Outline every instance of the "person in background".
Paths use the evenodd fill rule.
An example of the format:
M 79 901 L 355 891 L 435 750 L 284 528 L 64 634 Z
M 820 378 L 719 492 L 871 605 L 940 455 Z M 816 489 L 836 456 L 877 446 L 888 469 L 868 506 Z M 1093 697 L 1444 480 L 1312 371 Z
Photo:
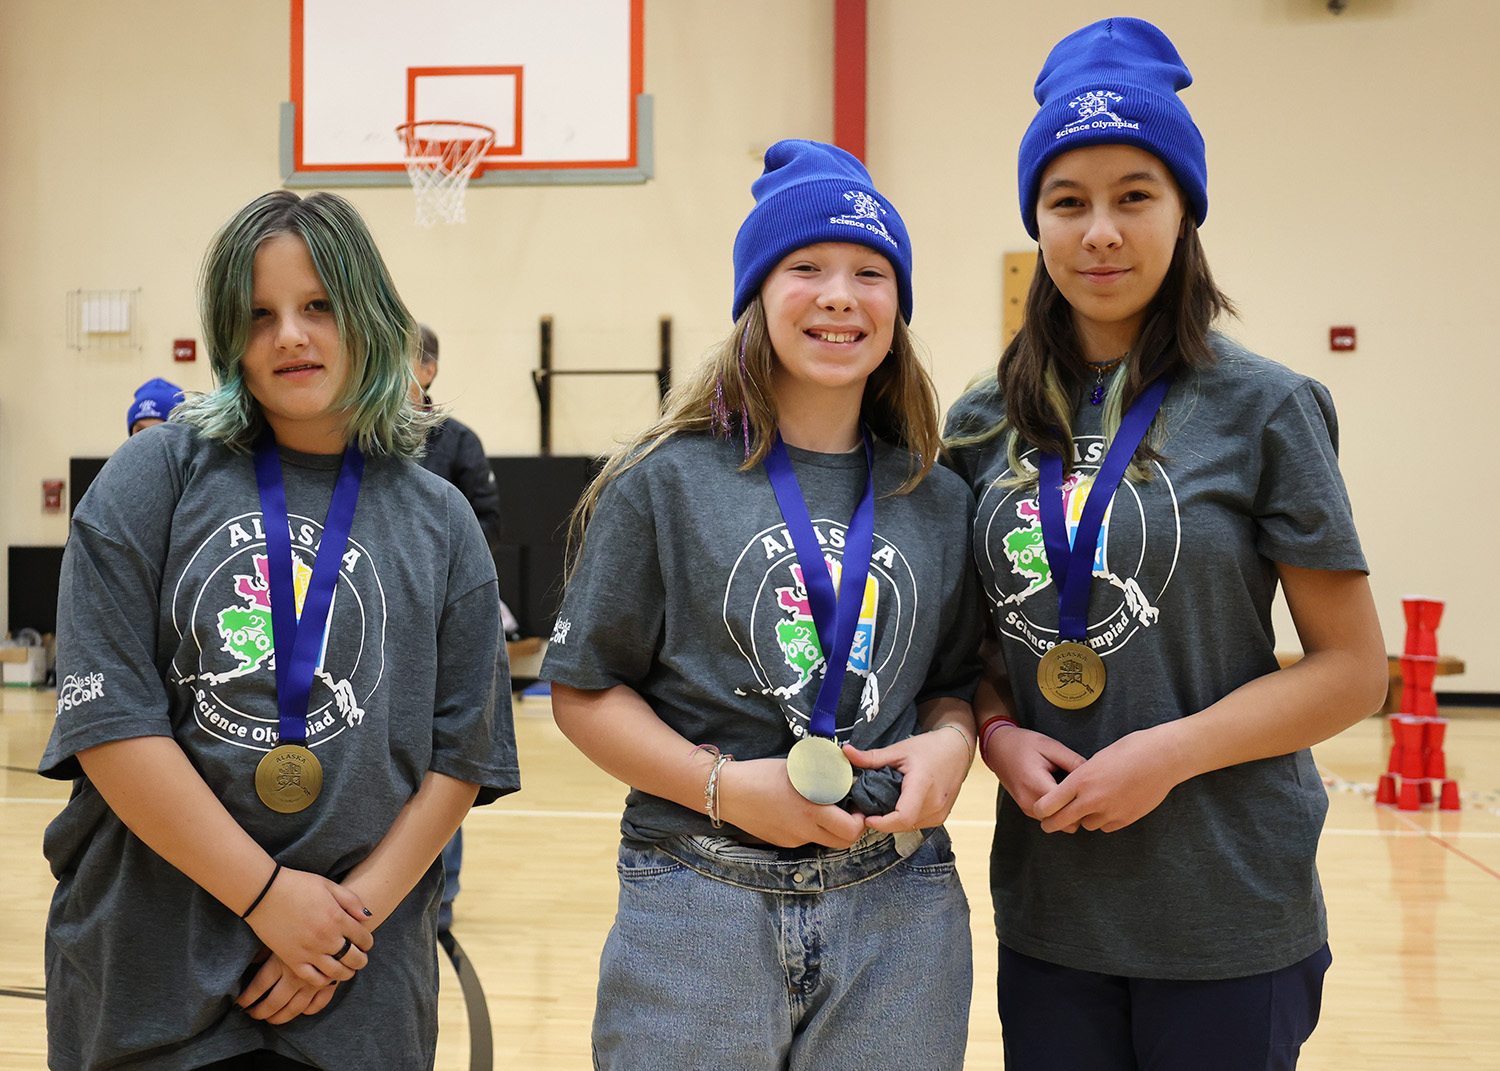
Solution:
M 425 451 L 418 461 L 424 468 L 442 477 L 459 489 L 472 507 L 487 541 L 492 556 L 496 553 L 501 537 L 501 515 L 499 495 L 494 475 L 480 439 L 468 426 L 450 416 L 442 419 L 429 430 Z M 442 852 L 446 883 L 438 919 L 439 937 L 449 948 L 454 901 L 460 889 L 463 837 L 459 828 Z M 426 324 L 418 324 L 419 349 L 412 368 L 416 383 L 413 398 L 429 411 L 432 407 L 429 391 L 438 371 L 439 341 L 434 331 Z M 509 608 L 501 599 L 502 626 L 508 638 L 519 638 L 519 624 Z
M 499 497 L 494 475 L 479 437 L 470 427 L 447 415 L 437 423 L 429 433 L 420 463 L 427 470 L 443 477 L 459 489 L 472 507 L 493 553 L 500 541 L 502 523 Z M 425 324 L 419 324 L 419 353 L 413 364 L 413 373 L 420 391 L 418 400 L 424 407 L 431 408 L 430 388 L 438 372 L 439 342 L 433 330 Z
M 137 389 L 132 403 L 127 411 L 127 424 L 128 436 L 132 436 L 141 430 L 164 422 L 175 407 L 183 401 L 184 395 L 182 388 L 162 378 L 153 378 Z

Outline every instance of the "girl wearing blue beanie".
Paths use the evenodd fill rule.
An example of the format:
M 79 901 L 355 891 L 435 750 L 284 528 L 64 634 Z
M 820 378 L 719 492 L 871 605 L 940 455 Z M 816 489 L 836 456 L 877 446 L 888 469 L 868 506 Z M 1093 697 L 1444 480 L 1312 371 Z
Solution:
M 973 498 L 956 474 L 933 466 L 939 447 L 934 393 L 909 335 L 911 250 L 902 220 L 854 156 L 826 144 L 786 140 L 771 147 L 735 247 L 734 331 L 668 399 L 664 417 L 612 456 L 578 508 L 570 580 L 544 664 L 558 726 L 600 767 L 631 786 L 622 821 L 619 912 L 603 952 L 593 1033 L 594 1066 L 609 1069 L 961 1068 L 972 984 L 968 909 L 943 824 L 972 760 L 979 609 L 967 541 Z
M 1000 945 L 999 1000 L 1008 1071 L 1074 1068 L 1096 1071 L 1260 1071 L 1291 1068 L 1317 1020 L 1330 949 L 1314 859 L 1327 799 L 1308 748 L 1378 709 L 1386 684 L 1384 647 L 1336 454 L 1337 422 L 1325 387 L 1244 349 L 1211 327 L 1232 306 L 1215 285 L 1197 234 L 1208 208 L 1204 141 L 1178 95 L 1192 80 L 1171 42 L 1150 23 L 1114 17 L 1081 29 L 1054 47 L 1035 85 L 1040 109 L 1020 145 L 1021 216 L 1041 249 L 1022 327 L 993 374 L 969 390 L 950 411 L 947 431 L 957 467 L 976 492 L 975 552 L 1004 669 L 979 686 L 980 751 L 1001 782 L 990 873 Z M 1275 656 L 1270 605 L 1280 583 L 1307 656 L 1284 671 Z

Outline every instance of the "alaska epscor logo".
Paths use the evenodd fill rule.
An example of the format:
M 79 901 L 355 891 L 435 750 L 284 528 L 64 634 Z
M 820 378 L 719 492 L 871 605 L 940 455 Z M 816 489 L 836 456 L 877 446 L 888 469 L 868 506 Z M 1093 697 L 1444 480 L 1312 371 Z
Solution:
M 1163 489 L 1171 508 L 1145 512 L 1139 486 L 1122 479 L 1105 515 L 1094 557 L 1091 613 L 1085 642 L 1102 656 L 1126 644 L 1138 630 L 1156 624 L 1161 614 L 1156 604 L 1170 580 L 1182 537 L 1176 495 L 1164 470 L 1157 464 L 1151 486 Z M 984 572 L 992 578 L 986 594 L 998 611 L 994 617 L 1000 632 L 1042 655 L 1057 643 L 1058 595 L 1046 554 L 1036 488 L 1007 488 L 991 485 L 980 499 L 976 529 L 976 552 L 989 558 Z M 1096 435 L 1076 438 L 1074 471 L 1064 483 L 1064 514 L 1071 544 L 1106 449 L 1105 441 Z M 1034 473 L 1036 452 L 1032 449 L 1022 455 L 1021 464 Z M 1111 591 L 1104 613 L 1097 612 L 1101 587 Z
M 171 667 L 173 682 L 194 692 L 194 716 L 203 730 L 227 742 L 264 752 L 277 745 L 274 644 L 272 637 L 267 549 L 259 512 L 229 520 L 205 540 L 194 553 L 172 593 L 173 624 L 187 641 Z M 309 708 L 307 746 L 314 748 L 363 722 L 364 706 L 383 674 L 386 608 L 381 583 L 364 548 L 351 538 L 343 558 L 316 669 Z M 300 615 L 323 525 L 304 516 L 290 517 L 296 610 Z M 330 650 L 329 635 L 339 637 Z
M 104 696 L 104 677 L 101 671 L 79 675 L 68 674 L 58 686 L 57 693 L 57 713 L 60 714 L 68 710 Z
M 810 715 L 823 677 L 824 660 L 809 605 L 803 573 L 789 533 L 783 523 L 756 534 L 739 554 L 726 586 L 723 621 L 755 675 L 755 684 L 737 689 L 738 694 L 754 691 L 777 699 L 795 736 L 807 736 Z M 888 687 L 900 672 L 912 645 L 917 593 L 914 573 L 900 550 L 877 534 L 846 672 L 862 680 L 858 717 L 869 722 L 879 714 L 883 681 Z M 812 524 L 837 591 L 840 582 L 847 526 L 820 518 Z M 853 725 L 840 722 L 835 730 L 845 738 Z

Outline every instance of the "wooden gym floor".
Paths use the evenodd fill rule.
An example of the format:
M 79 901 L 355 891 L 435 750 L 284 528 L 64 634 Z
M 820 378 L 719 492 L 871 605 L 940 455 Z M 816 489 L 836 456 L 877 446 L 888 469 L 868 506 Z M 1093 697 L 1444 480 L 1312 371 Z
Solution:
M 1486 711 L 1444 711 L 1454 716 L 1446 739 L 1449 770 L 1464 791 L 1462 812 L 1404 814 L 1375 806 L 1370 793 L 1389 747 L 1382 719 L 1371 719 L 1313 750 L 1330 785 L 1331 807 L 1319 857 L 1331 921 L 1334 956 L 1320 1027 L 1303 1053 L 1303 1071 L 1500 1069 L 1500 719 Z M 527 1071 L 590 1067 L 588 1038 L 598 953 L 612 918 L 616 890 L 613 862 L 623 788 L 580 757 L 554 727 L 546 699 L 519 701 L 516 720 L 525 789 L 468 818 L 463 883 L 454 930 L 484 986 L 494 1037 L 494 1067 Z M 53 885 L 39 851 L 42 832 L 69 788 L 33 773 L 52 724 L 53 692 L 9 687 L 0 692 L 0 955 L 0 1071 L 32 1071 L 45 1067 L 41 930 Z M 976 980 L 967 1069 L 1001 1069 L 1000 1027 L 993 1011 L 995 951 L 984 877 L 995 780 L 979 765 L 949 823 L 974 911 Z M 468 1029 L 456 979 L 445 963 L 438 1069 L 458 1071 L 468 1066 Z

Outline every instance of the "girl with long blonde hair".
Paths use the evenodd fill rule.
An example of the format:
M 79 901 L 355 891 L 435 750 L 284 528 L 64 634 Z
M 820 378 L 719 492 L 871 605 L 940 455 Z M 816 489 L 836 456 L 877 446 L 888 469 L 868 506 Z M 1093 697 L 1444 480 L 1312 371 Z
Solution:
M 978 608 L 966 555 L 972 496 L 950 471 L 933 467 L 938 444 L 933 393 L 906 328 L 912 310 L 910 245 L 903 222 L 854 157 L 829 145 L 789 140 L 772 146 L 735 248 L 734 332 L 671 397 L 665 417 L 611 458 L 578 509 L 575 563 L 541 675 L 551 680 L 557 724 L 590 759 L 631 787 L 622 822 L 619 913 L 603 953 L 593 1037 L 596 1066 L 607 1068 L 961 1067 L 971 983 L 968 914 L 943 823 L 971 762 Z

